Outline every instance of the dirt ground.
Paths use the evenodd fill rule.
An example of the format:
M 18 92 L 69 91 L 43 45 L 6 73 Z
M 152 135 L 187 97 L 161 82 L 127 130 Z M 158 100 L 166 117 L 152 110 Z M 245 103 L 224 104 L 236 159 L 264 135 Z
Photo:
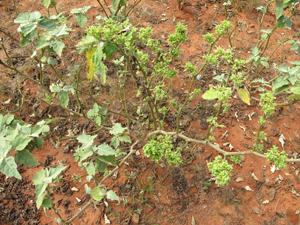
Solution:
M 109 220 L 111 224 L 212 224 L 217 225 L 228 224 L 300 225 L 300 164 L 289 163 L 285 170 L 272 172 L 270 164 L 265 159 L 250 155 L 243 158 L 243 162 L 239 165 L 233 163 L 234 168 L 229 186 L 219 188 L 212 180 L 206 165 L 218 155 L 216 151 L 208 146 L 188 145 L 182 153 L 184 164 L 178 167 L 154 163 L 143 154 L 142 145 L 138 149 L 139 154 L 135 154 L 120 168 L 115 176 L 106 180 L 104 185 L 116 192 L 122 202 L 109 202 L 91 206 L 71 224 L 104 224 Z M 85 185 L 89 182 L 83 177 L 76 180 L 73 175 L 79 177 L 85 174 L 74 160 L 72 154 L 79 144 L 75 139 L 63 140 L 59 148 L 55 147 L 55 140 L 47 139 L 42 148 L 32 152 L 41 165 L 33 168 L 18 167 L 23 179 L 8 178 L 0 173 L 0 224 L 56 224 L 54 212 L 49 211 L 50 217 L 46 217 L 42 209 L 37 210 L 35 203 L 34 186 L 32 180 L 34 173 L 47 166 L 60 165 L 68 165 L 68 169 L 64 170 L 62 179 L 52 187 L 55 205 L 60 208 L 60 213 L 64 219 L 73 217 L 91 198 L 85 192 Z M 186 0 L 183 10 L 179 10 L 176 0 L 143 0 L 132 14 L 130 19 L 138 28 L 149 26 L 154 29 L 154 36 L 166 42 L 169 34 L 174 33 L 177 23 L 181 22 L 188 26 L 188 41 L 181 46 L 182 51 L 175 65 L 180 74 L 173 84 L 173 91 L 179 102 L 183 102 L 191 80 L 183 70 L 183 65 L 190 60 L 196 65 L 203 63 L 202 56 L 207 53 L 209 46 L 203 39 L 202 35 L 214 31 L 215 26 L 225 19 L 225 13 L 221 1 L 209 0 Z M 10 78 L 0 71 L 1 111 L 15 111 L 15 115 L 29 123 L 34 124 L 43 119 L 57 117 L 62 118 L 52 125 L 49 135 L 60 139 L 68 137 L 69 134 L 78 135 L 84 131 L 89 132 L 96 128 L 85 121 L 80 121 L 65 111 L 40 100 L 42 94 L 39 89 L 28 80 L 16 76 Z M 220 123 L 227 127 L 215 130 L 213 134 L 216 138 L 216 142 L 223 149 L 229 151 L 229 142 L 235 150 L 244 151 L 252 148 L 256 136 L 252 133 L 258 130 L 258 116 L 262 114 L 260 106 L 252 99 L 250 107 L 235 96 L 230 101 L 232 106 L 227 113 L 221 115 Z M 282 133 L 286 139 L 284 149 L 290 158 L 300 158 L 300 111 L 299 104 L 277 108 L 269 123 L 264 127 L 268 140 L 264 145 L 267 150 L 273 145 L 281 146 L 278 138 Z M 238 1 L 238 13 L 239 29 L 237 33 L 235 50 L 238 57 L 246 59 L 256 43 L 259 13 L 255 10 L 263 1 L 250 1 Z M 192 138 L 203 139 L 208 127 L 206 120 L 214 113 L 214 101 L 204 101 L 199 94 L 187 107 L 181 119 L 182 128 Z M 74 30 L 65 41 L 66 47 L 63 52 L 59 67 L 62 74 L 67 74 L 79 61 L 75 53 L 75 46 L 84 34 L 84 28 L 79 28 L 73 16 L 66 24 Z M 68 12 L 72 9 L 94 4 L 87 14 L 89 19 L 85 27 L 95 23 L 97 16 L 103 13 L 96 0 L 76 1 L 58 1 L 58 10 Z M 12 3 L 8 1 L 9 13 L 5 12 L 5 3 L 1 0 L 0 7 L 1 28 L 19 40 L 18 25 L 13 22 L 16 17 Z M 278 50 L 272 64 L 286 65 L 288 61 L 296 61 L 300 58 L 287 45 Z M 22 0 L 15 0 L 19 13 L 37 10 L 45 13 L 44 8 L 39 0 L 26 1 Z M 202 89 L 202 93 L 209 89 L 209 85 L 215 85 L 210 75 L 218 73 L 217 68 L 210 66 L 205 72 L 195 86 Z M 4 45 L 10 55 L 29 55 L 28 50 L 20 48 L 17 43 L 0 33 Z M 13 64 L 32 77 L 38 72 L 36 66 L 25 58 L 14 58 Z M 272 10 L 266 14 L 262 29 L 271 29 L 277 23 Z M 174 115 L 170 112 L 166 117 L 167 131 L 175 130 Z M 300 29 L 300 14 L 293 18 L 293 28 L 287 32 L 291 35 Z M 108 79 L 107 93 L 112 93 L 111 86 L 117 79 L 112 68 L 108 68 L 111 73 Z M 110 143 L 108 131 L 100 131 L 96 141 Z M 272 67 L 262 74 L 267 81 L 279 73 Z M 227 40 L 223 39 L 217 44 L 225 48 L 229 48 Z M 21 93 L 25 93 L 23 109 L 19 110 L 17 104 L 21 104 L 23 98 Z M 274 42 L 283 35 L 279 32 L 272 37 Z M 181 146 L 186 142 L 178 139 L 176 145 Z M 0 46 L 0 58 L 6 58 Z M 110 109 L 118 109 L 118 104 L 112 104 Z M 128 145 L 122 144 L 124 151 L 129 151 Z M 278 95 L 277 102 L 283 102 L 283 97 Z M 4 104 L 8 99 L 12 99 L 9 104 Z M 50 77 L 48 83 L 56 81 Z M 103 177 L 103 173 L 99 173 L 99 178 Z M 86 108 L 92 107 L 87 104 Z

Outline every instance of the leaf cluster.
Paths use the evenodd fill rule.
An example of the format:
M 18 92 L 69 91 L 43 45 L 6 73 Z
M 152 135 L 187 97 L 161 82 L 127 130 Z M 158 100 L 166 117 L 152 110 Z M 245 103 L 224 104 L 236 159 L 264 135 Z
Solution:
M 222 158 L 220 155 L 216 157 L 214 161 L 207 164 L 209 170 L 212 174 L 212 176 L 216 177 L 216 183 L 219 187 L 220 186 L 228 185 L 228 184 L 230 180 L 231 171 L 233 171 L 233 166 L 229 164 L 227 160 Z
M 158 136 L 157 139 L 159 140 L 151 140 L 143 147 L 146 156 L 151 158 L 153 161 L 157 163 L 161 161 L 164 156 L 165 158 L 169 164 L 173 164 L 177 165 L 182 163 L 181 152 L 180 154 L 181 149 L 180 148 L 174 149 L 172 142 L 172 136 L 167 135 L 165 136 Z
M 15 159 L 19 165 L 25 164 L 25 166 L 29 167 L 40 164 L 34 159 L 36 158 L 30 153 L 36 148 L 40 148 L 43 143 L 43 138 L 39 135 L 45 135 L 50 129 L 48 124 L 56 120 L 51 120 L 41 121 L 31 128 L 31 125 L 19 120 L 15 119 L 13 115 L 7 115 L 3 116 L 1 113 L 0 118 L 0 171 L 8 177 L 12 177 L 14 176 L 19 179 L 22 179 L 17 169 L 17 165 Z M 15 151 L 14 157 L 8 154 L 13 151 Z

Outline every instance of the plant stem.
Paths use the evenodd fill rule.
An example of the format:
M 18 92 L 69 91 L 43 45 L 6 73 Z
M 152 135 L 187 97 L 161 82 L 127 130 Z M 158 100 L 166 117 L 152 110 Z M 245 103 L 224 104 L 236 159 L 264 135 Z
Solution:
M 40 82 L 41 86 L 44 86 L 43 79 L 43 68 L 41 60 L 39 60 L 40 74 Z M 45 51 L 45 47 L 44 49 L 43 47 L 40 59 L 42 58 Z
M 54 65 L 49 64 L 51 69 L 52 69 L 59 80 L 63 83 L 62 77 L 60 76 L 59 75 L 57 71 L 53 66 Z
M 265 155 L 251 150 L 246 151 L 242 152 L 228 152 L 223 150 L 217 145 L 211 143 L 211 142 L 203 140 L 199 140 L 190 138 L 180 133 L 172 132 L 167 132 L 163 130 L 157 130 L 147 134 L 147 137 L 149 137 L 153 135 L 161 134 L 166 135 L 176 136 L 183 139 L 188 142 L 191 142 L 204 145 L 207 145 L 214 149 L 219 153 L 227 156 L 244 155 L 254 155 L 258 156 L 262 158 L 267 158 Z M 287 159 L 286 162 L 300 162 L 300 159 Z
M 126 19 L 131 13 L 131 12 L 135 7 L 135 6 L 139 4 L 142 0 L 138 0 L 140 1 L 135 2 L 131 8 L 130 8 L 128 12 L 125 16 Z
M 77 90 L 75 91 L 76 95 L 76 98 L 82 113 L 83 117 L 86 118 L 87 118 L 86 114 L 84 112 L 84 108 L 83 110 L 82 104 L 78 95 L 78 91 Z M 79 81 L 80 77 L 79 77 L 83 66 L 85 62 L 82 62 L 82 63 L 77 74 L 77 75 L 76 90 L 77 88 L 78 90 L 79 85 Z
M 261 130 L 263 126 L 263 124 L 260 124 L 259 128 L 257 132 L 256 138 L 252 151 L 254 152 L 258 147 L 259 135 Z M 265 115 L 263 116 L 264 118 L 265 120 Z
M 19 43 L 20 41 L 12 36 L 6 32 L 1 28 L 0 27 L 0 32 L 1 32 L 10 38 Z
M 97 1 L 101 7 L 105 14 L 108 19 L 109 17 L 104 7 L 100 1 L 101 0 L 97 0 Z M 108 9 L 109 9 L 109 8 L 108 7 Z
M 106 0 L 104 0 L 106 6 L 110 13 L 111 15 L 112 13 L 112 11 L 110 9 L 109 5 L 108 5 Z M 109 18 L 108 16 L 107 18 Z M 98 1 L 99 0 L 97 0 L 97 1 Z

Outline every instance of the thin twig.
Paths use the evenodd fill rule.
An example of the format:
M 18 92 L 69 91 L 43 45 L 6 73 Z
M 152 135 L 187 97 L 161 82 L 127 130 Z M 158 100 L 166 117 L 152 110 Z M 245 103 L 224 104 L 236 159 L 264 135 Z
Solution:
M 221 148 L 214 144 L 208 141 L 193 139 L 186 136 L 180 133 L 172 132 L 167 132 L 163 130 L 157 130 L 147 134 L 147 137 L 149 137 L 153 135 L 161 134 L 166 135 L 172 135 L 177 136 L 187 141 L 187 142 L 191 142 L 201 144 L 210 146 L 218 152 L 226 156 L 243 155 L 250 155 L 252 154 L 263 158 L 267 158 L 265 155 L 251 150 L 242 152 L 228 152 L 221 149 Z M 286 162 L 300 162 L 300 159 L 287 159 Z

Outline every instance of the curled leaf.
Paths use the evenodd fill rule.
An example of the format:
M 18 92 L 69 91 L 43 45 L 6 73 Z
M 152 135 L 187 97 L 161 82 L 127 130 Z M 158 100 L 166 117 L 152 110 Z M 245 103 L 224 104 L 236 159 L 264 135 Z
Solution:
M 244 89 L 237 89 L 238 94 L 242 101 L 249 105 L 250 105 L 250 97 L 248 91 Z

